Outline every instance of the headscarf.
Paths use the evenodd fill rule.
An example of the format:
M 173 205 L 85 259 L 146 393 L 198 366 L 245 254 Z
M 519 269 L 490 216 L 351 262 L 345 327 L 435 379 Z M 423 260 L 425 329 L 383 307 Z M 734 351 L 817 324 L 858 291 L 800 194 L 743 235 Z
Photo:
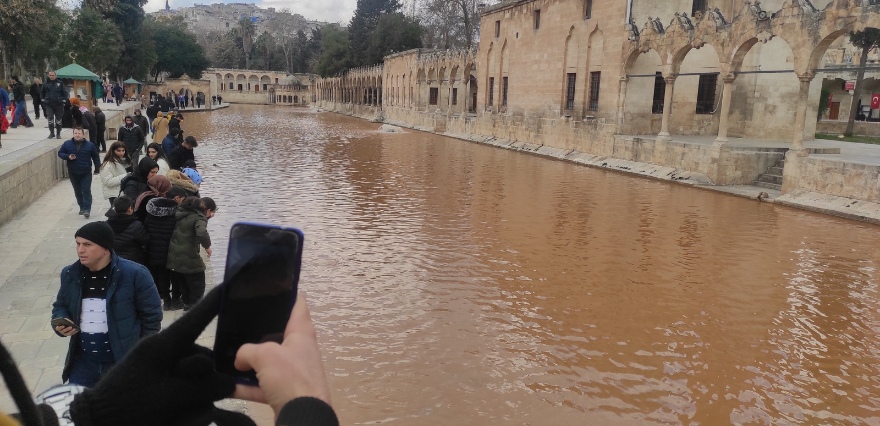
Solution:
M 157 174 L 149 179 L 147 183 L 150 189 L 149 191 L 145 191 L 139 195 L 135 203 L 134 210 L 137 211 L 141 205 L 143 203 L 154 197 L 165 197 L 167 191 L 172 188 L 172 182 L 165 176 Z

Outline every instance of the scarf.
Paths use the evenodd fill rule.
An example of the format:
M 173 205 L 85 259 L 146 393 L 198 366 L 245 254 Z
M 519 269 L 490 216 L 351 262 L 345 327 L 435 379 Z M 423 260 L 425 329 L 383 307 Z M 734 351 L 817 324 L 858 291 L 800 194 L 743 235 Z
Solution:
M 155 197 L 165 197 L 167 191 L 172 188 L 172 183 L 167 177 L 157 174 L 149 179 L 147 182 L 150 191 L 145 191 L 139 195 L 135 203 L 134 210 L 137 211 L 143 203 Z

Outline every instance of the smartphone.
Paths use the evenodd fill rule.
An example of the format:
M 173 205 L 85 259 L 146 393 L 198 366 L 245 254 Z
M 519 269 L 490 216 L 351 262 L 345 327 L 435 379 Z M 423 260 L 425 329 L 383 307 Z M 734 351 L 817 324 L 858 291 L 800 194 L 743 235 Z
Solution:
M 79 327 L 71 320 L 67 318 L 54 318 L 51 320 L 51 324 L 53 328 L 59 326 L 72 327 L 75 329 L 79 330 Z
M 246 372 L 236 370 L 234 366 L 235 356 L 240 346 L 246 343 L 257 343 L 272 341 L 280 343 L 296 298 L 301 262 L 303 242 L 303 233 L 298 229 L 251 223 L 235 223 L 231 229 L 222 290 L 222 300 L 214 346 L 215 366 L 218 371 L 234 376 L 240 383 L 254 385 L 258 384 L 255 372 L 251 370 Z

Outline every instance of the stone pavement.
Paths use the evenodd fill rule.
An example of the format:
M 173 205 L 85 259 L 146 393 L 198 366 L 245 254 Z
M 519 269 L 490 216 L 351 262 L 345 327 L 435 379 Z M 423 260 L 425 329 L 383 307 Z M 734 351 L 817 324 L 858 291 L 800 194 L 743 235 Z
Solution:
M 96 176 L 92 183 L 92 193 L 95 197 L 90 220 L 79 215 L 72 188 L 68 180 L 59 181 L 34 203 L 0 228 L 0 340 L 11 352 L 31 392 L 35 395 L 54 385 L 61 383 L 61 375 L 67 351 L 68 339 L 56 336 L 50 327 L 51 310 L 60 282 L 59 276 L 62 269 L 76 260 L 74 234 L 77 229 L 89 221 L 104 220 L 103 214 L 110 205 L 102 196 L 100 180 Z M 261 424 L 272 424 L 272 413 L 267 406 L 226 399 L 218 405 L 225 408 L 248 413 Z M 0 389 L 0 412 L 18 412 L 7 389 L 4 385 Z M 209 348 L 213 345 L 215 324 L 211 324 L 197 342 Z M 179 317 L 183 311 L 164 312 L 163 328 Z M 214 288 L 213 272 L 210 268 L 206 273 L 209 289 Z M 40 139 L 46 137 L 39 132 Z

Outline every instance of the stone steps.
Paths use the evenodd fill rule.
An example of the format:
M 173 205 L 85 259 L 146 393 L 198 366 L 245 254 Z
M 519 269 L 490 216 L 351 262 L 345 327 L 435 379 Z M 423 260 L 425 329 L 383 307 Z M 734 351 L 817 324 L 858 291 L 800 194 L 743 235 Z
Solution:
M 758 177 L 754 184 L 756 186 L 777 190 L 781 190 L 783 181 L 783 172 L 785 160 L 784 159 L 780 159 L 763 174 Z

